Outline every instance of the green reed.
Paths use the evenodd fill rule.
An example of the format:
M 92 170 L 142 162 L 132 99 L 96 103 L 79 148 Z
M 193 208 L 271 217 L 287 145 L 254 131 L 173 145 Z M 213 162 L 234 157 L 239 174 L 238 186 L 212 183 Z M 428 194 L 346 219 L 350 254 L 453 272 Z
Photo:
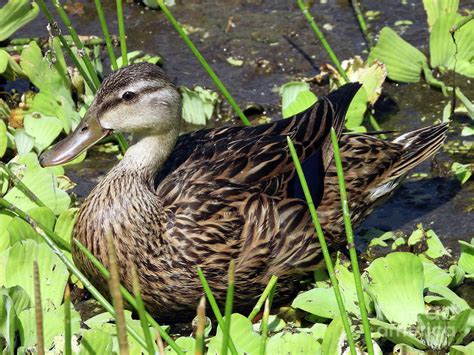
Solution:
M 357 18 L 361 31 L 363 34 L 365 38 L 367 46 L 369 50 L 373 47 L 373 43 L 372 39 L 368 30 L 368 28 L 359 3 L 358 0 L 351 0 L 351 3 Z
M 333 127 L 331 130 L 331 137 L 334 153 L 334 160 L 336 165 L 340 194 L 344 223 L 348 246 L 352 269 L 361 316 L 364 333 L 368 354 L 372 355 L 374 354 L 374 350 L 372 342 L 371 333 L 362 285 L 360 272 L 355 245 L 348 200 L 342 164 L 340 154 L 337 135 Z
M 235 260 L 231 259 L 229 264 L 228 271 L 228 285 L 226 294 L 225 311 L 225 327 L 223 333 L 222 351 L 221 352 L 222 355 L 226 355 L 229 345 L 231 323 L 233 304 L 235 285 Z
M 153 341 L 151 332 L 149 327 L 149 323 L 147 318 L 147 314 L 143 300 L 141 295 L 139 278 L 137 272 L 136 268 L 133 263 L 131 269 L 132 278 L 133 294 L 134 292 L 137 307 L 137 311 L 139 316 L 140 321 L 144 334 L 147 345 L 147 349 L 150 355 L 155 353 L 155 346 Z
M 276 283 L 274 283 L 272 288 L 271 289 L 267 298 L 265 299 L 265 303 L 263 315 L 261 323 L 261 338 L 260 351 L 260 355 L 265 355 L 266 351 L 266 347 L 268 338 L 268 321 L 270 313 L 273 297 L 276 287 Z
M 95 2 L 96 9 L 103 34 L 111 64 L 113 70 L 117 70 L 118 68 L 116 57 L 113 46 L 110 33 L 108 27 L 101 2 L 101 0 L 94 0 Z
M 223 318 L 216 300 L 208 283 L 201 268 L 199 266 L 197 270 L 205 294 L 207 298 L 216 319 L 220 328 L 224 333 L 226 325 L 224 318 Z M 228 341 L 228 345 L 229 349 L 233 355 L 237 355 L 237 351 L 233 342 L 231 336 L 229 336 Z
M 122 66 L 125 66 L 124 67 L 128 65 L 127 48 L 126 40 L 125 27 L 124 21 L 123 6 L 123 1 L 121 0 L 116 0 L 117 17 L 119 30 L 120 45 L 122 60 Z
M 303 170 L 293 143 L 290 137 L 286 137 L 290 151 L 304 194 L 313 223 L 317 233 L 318 239 L 320 244 L 324 259 L 333 288 L 339 311 L 350 349 L 351 355 L 356 355 L 357 353 L 350 326 L 349 318 L 344 305 L 344 301 L 339 286 L 335 273 L 334 268 L 323 232 L 310 191 L 305 178 Z
M 205 70 L 214 82 L 224 96 L 228 101 L 241 120 L 244 125 L 248 126 L 252 125 L 244 113 L 240 108 L 226 87 L 208 63 L 185 32 L 182 27 L 169 10 L 162 0 L 158 0 L 158 4 L 165 15 L 181 37 L 188 47 L 196 57 Z
M 64 355 L 72 355 L 72 341 L 71 318 L 71 310 L 70 289 L 69 284 L 66 284 L 64 295 L 64 330 L 65 328 L 64 335 Z
M 247 318 L 251 321 L 252 321 L 259 312 L 265 301 L 273 291 L 275 288 L 276 282 L 277 284 L 278 277 L 273 275 L 269 281 L 262 294 L 258 300 L 256 304 Z
M 36 346 L 36 350 L 38 355 L 45 355 L 44 331 L 43 314 L 41 294 L 40 283 L 39 271 L 38 262 L 35 260 L 33 263 L 34 292 L 35 317 L 36 327 L 36 339 L 37 341 Z

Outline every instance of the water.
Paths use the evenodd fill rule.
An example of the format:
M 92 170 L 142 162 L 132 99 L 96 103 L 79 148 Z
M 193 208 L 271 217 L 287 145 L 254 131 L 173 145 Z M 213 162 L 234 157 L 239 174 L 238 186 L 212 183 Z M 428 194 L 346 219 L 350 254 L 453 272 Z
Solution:
M 286 0 L 200 0 L 196 1 L 177 1 L 177 5 L 171 8 L 176 18 L 194 31 L 191 37 L 242 107 L 258 102 L 275 119 L 279 118 L 279 98 L 276 90 L 281 84 L 300 77 L 311 77 L 319 73 L 319 65 L 329 62 L 328 56 L 317 41 L 294 1 Z M 451 159 L 444 151 L 436 159 L 439 164 L 426 162 L 415 170 L 429 175 L 422 180 L 408 179 L 390 201 L 373 213 L 361 228 L 401 229 L 409 233 L 419 222 L 434 229 L 447 245 L 457 250 L 457 239 L 469 240 L 474 234 L 474 180 L 462 186 L 439 165 Z M 150 54 L 161 55 L 164 59 L 164 69 L 178 85 L 202 85 L 214 87 L 212 82 L 161 12 L 146 9 L 136 4 L 128 4 L 125 10 L 129 50 L 143 50 Z M 376 106 L 376 116 L 384 129 L 394 129 L 402 132 L 431 124 L 438 119 L 447 100 L 442 94 L 421 83 L 408 85 L 388 83 L 384 87 L 384 96 Z M 322 27 L 339 58 L 343 59 L 356 55 L 367 56 L 364 40 L 348 1 L 316 1 L 313 13 L 318 24 Z M 381 11 L 375 20 L 369 22 L 372 34 L 376 34 L 385 25 L 395 28 L 394 23 L 399 20 L 411 20 L 413 25 L 401 28 L 402 37 L 423 51 L 428 53 L 428 35 L 425 13 L 421 1 L 390 1 L 362 0 L 364 10 Z M 115 162 L 113 155 L 100 153 L 94 150 L 86 161 L 68 170 L 68 174 L 78 185 L 76 192 L 79 197 L 84 197 Z M 83 0 L 84 14 L 70 16 L 81 35 L 101 35 L 93 0 Z M 17 36 L 46 36 L 45 20 L 41 15 L 36 21 L 20 31 Z M 116 34 L 115 2 L 103 1 L 111 31 Z M 474 87 L 464 78 L 458 78 L 457 83 L 468 97 L 474 98 Z M 459 122 L 463 122 L 461 118 L 455 122 L 448 140 L 460 140 Z M 245 60 L 242 67 L 231 66 L 227 61 L 230 56 Z M 326 86 L 316 89 L 320 96 L 328 90 Z M 467 8 L 468 1 L 461 1 L 461 8 Z M 461 161 L 469 159 L 465 156 L 456 158 Z

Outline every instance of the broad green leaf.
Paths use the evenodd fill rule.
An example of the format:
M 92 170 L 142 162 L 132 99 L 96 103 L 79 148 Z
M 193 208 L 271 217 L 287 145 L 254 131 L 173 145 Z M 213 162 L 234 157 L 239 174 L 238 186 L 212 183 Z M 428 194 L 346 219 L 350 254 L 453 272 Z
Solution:
M 10 246 L 10 235 L 8 231 L 8 228 L 9 224 L 13 218 L 12 216 L 2 211 L 1 213 L 0 211 L 0 252 L 4 251 L 6 249 Z M 1 279 L 0 282 L 1 284 Z
M 403 343 L 401 344 L 397 344 L 393 349 L 393 354 L 413 355 L 426 355 L 425 351 L 419 350 L 408 345 Z
M 54 228 L 54 232 L 56 233 L 65 240 L 69 242 L 71 239 L 72 233 L 74 226 L 78 210 L 78 208 L 71 208 L 64 211 L 59 215 Z
M 424 282 L 424 287 L 435 286 L 447 286 L 451 283 L 452 279 L 451 275 L 444 270 L 440 268 L 432 262 L 423 262 Z
M 66 283 L 69 276 L 67 269 L 60 259 L 53 253 L 47 245 L 43 244 L 39 244 L 31 240 L 26 240 L 14 244 L 8 251 L 8 258 L 4 269 L 0 269 L 0 273 L 4 273 L 5 285 L 7 287 L 20 286 L 24 289 L 31 299 L 34 299 L 33 268 L 33 261 L 38 261 L 42 298 L 42 304 L 45 312 L 52 309 L 57 309 L 61 303 L 63 296 Z
M 14 354 L 15 348 L 15 334 L 17 327 L 17 315 L 14 308 L 13 301 L 4 288 L 0 288 L 0 350 L 2 350 L 2 354 Z
M 322 354 L 341 354 L 342 352 L 341 350 L 346 347 L 344 346 L 347 340 L 344 330 L 342 322 L 340 316 L 338 316 L 332 320 L 327 329 L 324 335 L 322 343 Z
M 299 113 L 304 111 L 312 106 L 317 100 L 316 95 L 310 91 L 310 87 L 308 83 L 302 82 L 290 82 L 283 85 L 280 89 L 280 95 L 282 99 L 282 114 L 283 118 L 291 117 Z
M 57 170 L 46 168 L 47 169 L 39 167 L 32 167 L 25 170 L 21 179 L 21 180 L 42 202 L 56 214 L 60 213 L 68 208 L 70 203 L 70 198 L 68 194 L 57 187 L 57 179 L 54 173 Z M 27 212 L 32 209 L 38 207 L 36 203 L 32 201 L 26 196 L 16 187 L 15 187 L 6 194 L 4 198 L 8 201 L 24 211 Z
M 389 340 L 395 344 L 402 343 L 412 346 L 419 349 L 426 349 L 426 345 L 412 333 L 410 331 L 406 330 L 401 327 L 388 323 L 382 321 L 377 319 L 370 319 L 369 321 L 373 328 L 385 338 Z
M 361 83 L 364 90 L 365 90 L 368 102 L 373 106 L 381 94 L 382 90 L 382 86 L 387 76 L 387 71 L 385 65 L 379 61 L 375 61 L 370 65 L 362 60 L 359 56 L 357 56 L 350 60 L 346 72 L 351 82 L 357 82 Z
M 184 120 L 189 123 L 197 125 L 205 125 L 212 115 L 218 101 L 218 97 L 217 93 L 198 87 L 196 87 L 193 91 L 185 87 L 181 87 L 180 91 L 183 99 L 182 105 L 183 109 L 182 115 Z
M 373 299 L 378 319 L 385 320 L 405 327 L 416 324 L 418 314 L 424 313 L 425 307 L 423 298 L 424 282 L 423 267 L 422 263 L 418 257 L 412 253 L 394 252 L 385 257 L 376 259 L 366 270 L 363 276 L 364 287 L 367 292 Z
M 433 230 L 427 230 L 426 232 L 420 224 L 417 229 L 412 233 L 408 239 L 408 245 L 412 246 L 418 243 L 423 243 L 427 246 L 422 245 L 423 249 L 426 249 L 419 256 L 423 259 L 421 260 L 429 261 L 445 256 L 451 256 L 451 255 L 444 246 L 439 238 Z
M 367 110 L 368 98 L 366 90 L 362 87 L 356 94 L 353 99 L 349 107 L 345 117 L 346 122 L 345 123 L 346 127 L 350 130 L 357 129 L 363 123 L 364 115 Z
M 180 337 L 175 341 L 178 346 L 187 354 L 191 354 L 195 353 L 195 346 L 196 340 L 192 337 L 187 337 L 181 336 L 183 337 Z M 169 346 L 165 348 L 165 353 L 168 354 L 176 354 L 176 352 Z
M 13 81 L 20 77 L 24 77 L 25 75 L 20 67 L 17 62 L 13 59 L 9 53 L 4 50 L 0 49 L 0 75 L 9 80 Z
M 234 313 L 231 317 L 231 326 L 230 333 L 233 341 L 239 353 L 254 354 L 259 353 L 260 342 L 261 336 L 255 332 L 253 330 L 252 324 L 250 320 L 241 314 Z M 208 353 L 213 354 L 220 353 L 222 345 L 222 339 L 223 337 L 221 328 L 219 327 L 215 336 L 209 340 L 208 347 Z
M 454 162 L 451 167 L 451 170 L 454 175 L 458 181 L 462 184 L 466 182 L 471 178 L 472 174 L 472 169 L 470 164 L 463 164 L 456 162 Z
M 39 12 L 39 8 L 37 4 L 29 0 L 9 0 L 0 10 L 0 41 L 4 41 L 20 28 L 26 24 L 31 21 L 37 16 Z
M 322 343 L 324 336 L 325 333 L 328 327 L 327 324 L 320 323 L 316 323 L 310 328 L 313 336 L 318 342 Z
M 427 15 L 427 20 L 430 31 L 431 31 L 433 25 L 436 21 L 440 15 L 443 15 L 447 13 L 457 13 L 459 5 L 459 0 L 423 0 L 423 4 Z
M 23 240 L 32 239 L 39 243 L 43 242 L 43 240 L 33 228 L 29 224 L 18 217 L 14 217 L 8 225 L 8 230 L 10 237 L 10 244 L 12 245 L 18 241 Z M 36 221 L 40 223 L 52 231 L 52 229 L 56 220 L 55 216 L 51 210 L 45 207 L 37 207 L 29 211 L 29 215 Z
M 455 38 L 458 52 L 456 54 L 456 46 L 449 31 L 453 25 L 460 21 L 464 18 L 456 13 L 449 13 L 439 16 L 433 26 L 430 38 L 430 44 L 431 66 L 434 68 L 453 70 L 463 75 L 474 78 L 474 22 L 472 20 L 460 28 L 455 34 Z
M 6 125 L 2 119 L 0 119 L 0 159 L 5 154 L 7 147 L 8 140 L 7 135 L 7 130 Z
M 300 309 L 312 314 L 325 318 L 333 319 L 339 315 L 339 312 L 333 288 L 331 287 L 329 288 L 315 288 L 311 290 L 304 292 L 300 294 L 294 299 L 292 303 L 292 307 Z
M 34 137 L 31 136 L 26 133 L 24 129 L 16 129 L 14 135 L 15 145 L 19 155 L 24 155 L 28 153 L 33 149 L 34 145 Z
M 423 63 L 427 63 L 427 59 L 423 53 L 401 38 L 395 31 L 388 27 L 385 27 L 381 30 L 377 44 L 372 50 L 369 57 L 369 63 L 377 59 L 386 65 L 388 77 L 392 80 L 403 82 L 418 82 L 421 77 L 421 73 L 423 69 Z
M 474 277 L 474 239 L 472 239 L 470 244 L 464 241 L 458 241 L 461 245 L 461 254 L 458 262 L 458 266 L 463 269 L 466 274 L 470 275 L 470 277 Z
M 453 346 L 450 348 L 449 355 L 470 355 L 474 354 L 474 342 L 472 342 L 465 346 L 464 346 L 459 345 Z
M 320 352 L 321 346 L 319 342 L 315 338 L 309 334 L 305 333 L 293 333 L 281 332 L 270 337 L 267 342 L 266 349 L 266 354 L 279 354 L 283 355 L 292 354 L 316 354 Z
M 82 355 L 108 354 L 112 354 L 112 349 L 113 345 L 112 336 L 108 333 L 99 329 L 90 329 L 83 332 L 79 354 Z
M 36 113 L 26 115 L 24 118 L 24 126 L 26 133 L 35 138 L 34 144 L 36 149 L 41 152 L 51 145 L 55 139 L 59 136 L 63 128 L 63 124 L 59 119 L 55 117 L 45 116 L 40 113 L 36 112 Z
M 460 313 L 465 310 L 470 308 L 467 302 L 463 299 L 458 296 L 458 295 L 448 288 L 443 286 L 432 286 L 427 288 L 428 294 L 425 298 L 425 302 L 436 305 L 442 305 L 449 308 L 451 312 L 456 314 Z

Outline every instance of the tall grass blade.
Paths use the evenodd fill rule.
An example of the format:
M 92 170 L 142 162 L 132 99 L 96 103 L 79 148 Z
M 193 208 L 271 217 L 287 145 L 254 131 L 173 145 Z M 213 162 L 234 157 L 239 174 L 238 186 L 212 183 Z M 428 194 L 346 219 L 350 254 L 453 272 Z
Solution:
M 364 17 L 358 0 L 351 0 L 351 3 L 357 18 L 359 25 L 360 28 L 365 38 L 367 46 L 369 50 L 373 47 L 373 42 L 371 37 Z
M 44 337 L 43 316 L 42 304 L 41 295 L 40 285 L 39 268 L 36 259 L 33 263 L 34 288 L 34 298 L 35 310 L 36 332 L 36 341 L 37 339 L 36 347 L 38 355 L 45 355 Z
M 334 268 L 319 220 L 317 215 L 315 206 L 308 186 L 305 178 L 304 173 L 293 143 L 290 137 L 287 137 L 287 141 L 304 194 L 317 234 L 322 251 L 324 259 L 333 288 L 339 311 L 350 349 L 351 355 L 356 355 L 357 353 L 350 326 L 349 318 L 345 309 L 344 302 L 342 296 L 335 273 Z
M 123 6 L 122 0 L 116 0 L 117 16 L 119 30 L 120 46 L 122 59 L 122 63 L 124 67 L 128 65 L 127 50 L 126 40 L 125 27 L 124 21 Z
M 334 160 L 336 165 L 343 215 L 346 234 L 351 262 L 359 305 L 364 333 L 368 354 L 373 355 L 374 351 L 372 342 L 370 326 L 362 286 L 360 271 L 357 258 L 352 227 L 347 194 L 345 183 L 344 174 L 339 149 L 337 135 L 333 127 L 331 130 L 331 136 L 334 153 Z
M 65 325 L 64 340 L 64 354 L 67 355 L 72 355 L 72 342 L 71 319 L 71 311 L 70 306 L 71 308 L 70 291 L 69 284 L 66 284 L 66 286 L 64 296 L 64 311 L 65 317 L 64 321 L 65 321 L 64 327 Z
M 233 303 L 235 284 L 235 260 L 231 259 L 229 264 L 228 271 L 228 285 L 226 297 L 225 310 L 225 328 L 223 334 L 222 351 L 220 352 L 224 355 L 228 354 L 227 353 L 230 335 L 231 319 L 232 311 L 233 307 Z
M 225 86 L 211 67 L 190 39 L 176 19 L 174 17 L 162 0 L 158 0 L 158 4 L 163 12 L 189 48 L 196 57 L 208 74 L 225 97 L 229 102 L 234 110 L 240 118 L 244 125 L 248 126 L 252 125 L 238 105 Z
M 248 318 L 251 322 L 260 311 L 265 301 L 269 296 L 270 294 L 275 288 L 278 278 L 277 276 L 273 275 L 269 281 L 262 294 L 254 307 L 248 317 Z
M 63 8 L 59 0 L 53 0 L 52 2 L 56 9 L 62 21 L 66 26 L 77 49 L 82 58 L 92 80 L 96 88 L 98 88 L 100 84 L 100 81 L 96 71 L 84 46 L 78 35 L 67 14 Z
M 224 333 L 225 330 L 225 322 L 220 311 L 217 303 L 214 296 L 204 275 L 202 269 L 198 266 L 198 274 L 203 287 L 203 289 L 219 326 Z M 228 340 L 229 342 L 229 348 L 232 354 L 235 355 L 237 354 L 237 351 L 230 336 Z
M 151 332 L 149 327 L 149 323 L 147 319 L 147 315 L 144 304 L 141 294 L 139 280 L 136 268 L 134 264 L 132 264 L 131 273 L 132 271 L 132 278 L 133 290 L 135 297 L 137 306 L 137 310 L 147 346 L 147 349 L 150 355 L 155 353 L 155 346 L 153 341 Z
M 109 229 L 106 233 L 106 237 L 108 257 L 109 267 L 110 268 L 109 287 L 110 293 L 112 298 L 115 311 L 115 317 L 117 329 L 117 334 L 119 345 L 120 355 L 129 355 L 128 343 L 127 339 L 123 300 L 119 289 L 120 285 L 119 267 L 117 262 L 117 258 L 111 230 Z
M 197 310 L 197 325 L 195 338 L 196 340 L 195 351 L 195 355 L 204 355 L 205 335 L 206 319 L 205 306 L 206 304 L 204 295 L 202 296 L 198 305 Z
M 75 238 L 73 241 L 78 248 L 99 271 L 103 276 L 106 280 L 110 277 L 110 273 L 100 261 L 92 255 L 88 249 L 78 241 Z M 176 353 L 180 354 L 184 354 L 181 349 L 156 321 L 149 313 L 146 313 L 147 319 L 150 324 L 158 331 L 161 336 L 171 347 Z M 135 299 L 126 288 L 120 285 L 120 291 L 128 303 L 137 311 L 138 307 Z
M 108 55 L 110 59 L 112 67 L 113 70 L 117 70 L 118 68 L 116 57 L 113 46 L 110 33 L 108 27 L 101 2 L 101 0 L 95 0 L 95 4 L 100 23 L 106 44 Z

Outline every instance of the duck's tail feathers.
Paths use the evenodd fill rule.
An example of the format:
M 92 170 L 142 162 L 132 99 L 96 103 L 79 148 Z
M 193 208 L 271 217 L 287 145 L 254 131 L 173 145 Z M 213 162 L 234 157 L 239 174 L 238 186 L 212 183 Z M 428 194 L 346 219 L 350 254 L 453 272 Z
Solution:
M 402 176 L 415 167 L 436 153 L 440 148 L 444 142 L 447 136 L 447 133 L 449 126 L 448 122 L 423 128 L 406 133 L 394 139 L 393 142 L 403 145 L 403 153 L 398 163 L 392 171 L 391 177 L 396 178 Z

